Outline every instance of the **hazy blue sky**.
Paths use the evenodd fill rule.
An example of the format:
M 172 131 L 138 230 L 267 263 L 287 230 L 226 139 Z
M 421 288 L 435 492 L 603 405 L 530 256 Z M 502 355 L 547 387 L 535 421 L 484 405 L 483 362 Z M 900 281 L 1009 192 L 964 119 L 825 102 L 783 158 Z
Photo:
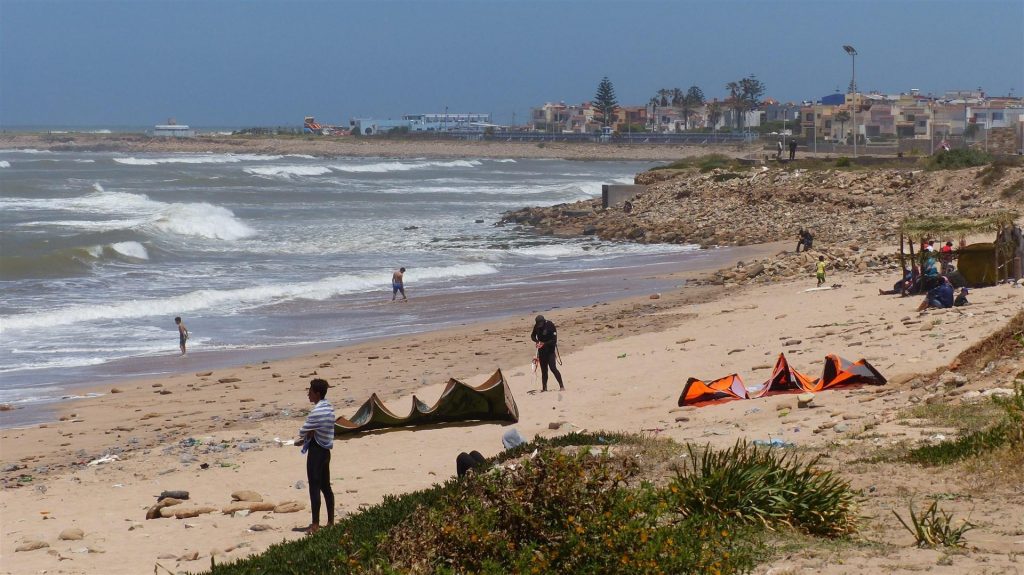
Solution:
M 329 123 L 346 123 L 350 117 L 392 117 L 419 112 L 489 112 L 501 123 L 523 119 L 531 107 L 549 101 L 581 102 L 592 98 L 602 75 L 612 79 L 620 104 L 644 104 L 660 88 L 700 86 L 708 97 L 723 97 L 725 83 L 753 73 L 767 85 L 767 96 L 794 101 L 819 97 L 849 84 L 851 64 L 841 45 L 856 46 L 859 89 L 897 92 L 919 87 L 924 93 L 982 86 L 989 94 L 1024 93 L 1024 1 L 867 0 L 537 1 L 473 1 L 133 0 L 0 0 L 0 125 L 136 126 L 157 124 L 169 117 L 197 126 L 239 126 L 297 124 L 307 113 Z

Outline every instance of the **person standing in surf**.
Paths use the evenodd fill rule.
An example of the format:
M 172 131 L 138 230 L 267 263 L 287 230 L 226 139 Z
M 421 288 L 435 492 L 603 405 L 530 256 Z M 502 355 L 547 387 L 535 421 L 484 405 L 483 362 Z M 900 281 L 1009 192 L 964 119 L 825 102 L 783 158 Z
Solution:
M 185 325 L 182 321 L 181 316 L 173 318 L 177 326 L 179 334 L 179 345 L 181 352 L 182 356 L 186 355 L 186 342 L 189 336 L 189 333 Z
M 404 273 L 406 270 L 403 266 L 400 269 L 394 272 L 392 278 L 393 296 L 392 301 L 395 301 L 398 293 L 401 293 L 403 297 L 403 301 L 408 301 L 404 289 Z

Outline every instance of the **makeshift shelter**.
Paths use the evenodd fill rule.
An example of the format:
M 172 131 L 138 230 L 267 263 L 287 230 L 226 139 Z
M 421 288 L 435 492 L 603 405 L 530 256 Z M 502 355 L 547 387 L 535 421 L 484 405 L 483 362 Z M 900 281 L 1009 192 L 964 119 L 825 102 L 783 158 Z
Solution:
M 859 384 L 884 385 L 886 380 L 865 358 L 854 363 L 832 354 L 826 356 L 822 376 L 814 379 L 792 368 L 781 352 L 771 375 L 765 382 L 753 387 L 747 387 L 739 375 L 733 374 L 708 382 L 693 378 L 688 379 L 678 401 L 679 406 L 693 405 L 700 406 L 738 399 L 753 399 L 776 394 L 809 392 L 814 393 L 841 386 Z
M 383 428 L 467 421 L 518 421 L 518 409 L 500 368 L 486 381 L 475 387 L 452 378 L 445 387 L 440 397 L 433 406 L 429 406 L 414 395 L 412 399 L 412 408 L 407 416 L 400 416 L 388 409 L 375 393 L 360 407 L 351 419 L 336 418 L 335 434 L 344 434 Z
M 953 251 L 953 256 L 957 261 L 956 267 L 970 286 L 993 285 L 1003 279 L 1021 277 L 1024 258 L 1024 235 L 1015 223 L 1018 213 L 1006 211 L 979 217 L 963 217 L 943 216 L 907 218 L 901 226 L 900 251 L 902 267 L 908 268 L 904 261 L 904 239 L 909 240 L 910 259 L 915 261 L 914 246 L 915 241 L 957 237 L 961 246 Z M 967 245 L 965 238 L 969 235 L 996 232 L 995 242 Z M 966 262 L 968 271 L 963 270 Z

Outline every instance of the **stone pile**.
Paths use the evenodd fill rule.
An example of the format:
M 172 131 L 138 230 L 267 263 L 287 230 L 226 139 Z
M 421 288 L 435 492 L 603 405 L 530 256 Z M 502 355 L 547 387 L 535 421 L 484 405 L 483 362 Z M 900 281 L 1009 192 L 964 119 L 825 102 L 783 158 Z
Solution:
M 862 171 L 790 169 L 762 166 L 735 170 L 717 169 L 704 173 L 693 170 L 661 170 L 638 175 L 636 181 L 648 185 L 647 192 L 632 199 L 630 213 L 620 208 L 602 209 L 598 199 L 541 208 L 526 208 L 506 213 L 499 225 L 518 224 L 545 235 L 564 236 L 592 235 L 604 240 L 623 240 L 644 243 L 670 243 L 697 244 L 704 247 L 792 240 L 795 248 L 797 232 L 801 227 L 813 230 L 817 244 L 872 241 L 896 244 L 899 224 L 909 215 L 928 214 L 982 215 L 1005 209 L 1019 209 L 1019 202 L 1002 191 L 1024 179 L 1024 168 L 1010 168 L 1000 182 L 986 187 L 976 175 L 980 168 L 934 172 L 885 169 Z

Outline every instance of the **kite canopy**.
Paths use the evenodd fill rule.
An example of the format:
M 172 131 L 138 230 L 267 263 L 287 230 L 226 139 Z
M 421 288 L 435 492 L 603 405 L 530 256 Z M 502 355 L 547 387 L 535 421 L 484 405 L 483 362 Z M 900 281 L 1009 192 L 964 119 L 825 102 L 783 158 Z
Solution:
M 785 393 L 817 392 L 844 385 L 861 384 L 884 385 L 887 380 L 864 359 L 855 362 L 851 362 L 832 354 L 826 356 L 822 376 L 814 379 L 792 368 L 781 352 L 772 373 L 768 380 L 756 386 L 747 387 L 739 375 L 733 374 L 708 382 L 693 378 L 688 379 L 678 401 L 679 406 L 699 406 L 737 399 L 753 399 L 770 395 Z
M 407 416 L 400 416 L 389 410 L 375 393 L 360 407 L 351 419 L 337 418 L 335 426 L 335 435 L 385 428 L 462 421 L 518 421 L 518 408 L 499 368 L 485 383 L 475 387 L 451 378 L 437 401 L 432 407 L 413 396 L 411 410 Z

